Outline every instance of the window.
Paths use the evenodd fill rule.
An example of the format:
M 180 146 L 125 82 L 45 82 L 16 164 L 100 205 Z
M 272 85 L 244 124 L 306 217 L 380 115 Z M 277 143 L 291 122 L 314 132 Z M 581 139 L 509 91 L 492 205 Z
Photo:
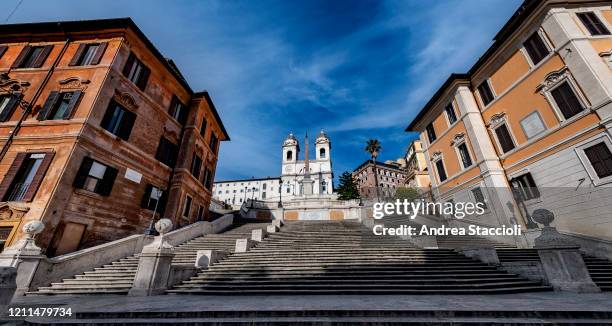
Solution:
M 448 104 L 445 108 L 446 113 L 448 120 L 451 125 L 457 121 L 457 117 L 453 107 L 452 104 Z
M 609 35 L 610 33 L 606 26 L 602 23 L 594 12 L 584 12 L 580 13 L 576 13 L 578 17 L 587 29 L 591 35 Z
M 428 138 L 430 144 L 432 143 L 436 140 L 436 136 L 434 126 L 433 128 L 433 123 L 431 123 L 427 125 L 426 130 Z
M 75 108 L 82 94 L 82 91 L 66 92 L 62 92 L 52 91 L 41 109 L 37 118 L 39 121 L 50 120 L 61 120 L 70 119 Z
M 183 217 L 188 219 L 190 216 L 191 209 L 192 199 L 193 198 L 188 195 L 186 195 L 185 198 L 182 215 Z
M 484 195 L 481 188 L 479 187 L 477 187 L 471 190 L 474 197 L 476 203 L 482 203 L 482 207 L 483 209 L 487 209 L 488 207 L 485 200 Z
M 481 99 L 484 106 L 486 106 L 491 102 L 494 100 L 494 96 L 491 90 L 487 80 L 484 80 L 477 88 Z
M 47 45 L 45 46 L 25 46 L 24 48 L 18 56 L 12 66 L 12 68 L 37 68 L 41 67 L 51 51 L 53 47 L 52 45 Z
M 107 42 L 101 43 L 86 43 L 80 44 L 74 56 L 70 62 L 68 66 L 77 66 L 94 65 L 98 65 L 107 47 Z
M 167 139 L 163 137 L 160 140 L 156 154 L 156 159 L 169 167 L 173 168 L 176 162 L 178 151 L 178 146 Z
M 546 129 L 542 120 L 537 110 L 533 112 L 524 118 L 520 121 L 521 126 L 527 138 L 529 139 L 537 135 L 542 132 Z
M 463 168 L 466 168 L 472 165 L 472 161 L 467 147 L 466 143 L 461 143 L 457 148 L 458 152 L 459 152 Z
M 569 119 L 584 110 L 584 108 L 577 97 L 569 83 L 566 80 L 557 87 L 550 91 L 550 93 L 554 100 L 557 106 L 561 112 L 565 119 Z
M 606 143 L 602 142 L 593 146 L 583 149 L 593 169 L 599 178 L 604 178 L 612 175 L 612 155 Z
M 200 129 L 200 135 L 203 137 L 205 137 L 206 129 L 207 125 L 207 121 L 206 117 L 203 117 Z
M 128 140 L 132 130 L 132 128 L 136 118 L 136 115 L 132 112 L 124 108 L 113 100 L 110 104 L 103 118 L 101 123 L 101 127 L 113 134 L 124 140 Z
M 20 98 L 20 94 L 0 94 L 0 122 L 4 122 L 8 120 L 13 113 L 18 103 Z
M 262 187 L 263 190 L 266 190 L 267 188 L 267 184 L 264 183 Z
M 204 183 L 205 187 L 209 189 L 213 188 L 212 187 L 213 181 L 213 174 L 212 170 L 207 167 L 205 170 Z
M 187 117 L 187 108 L 184 104 L 180 102 L 176 96 L 173 96 L 170 107 L 169 112 L 172 117 L 178 122 L 183 125 L 186 123 Z
M 192 175 L 197 179 L 199 179 L 202 162 L 202 160 L 195 152 L 193 155 L 192 162 L 190 170 Z
M 212 153 L 215 153 L 217 150 L 218 139 L 214 133 L 211 133 L 210 144 L 209 142 L 210 148 Z
M 524 44 L 525 49 L 534 66 L 536 65 L 544 59 L 549 53 L 548 49 L 538 32 L 536 32 L 526 40 Z
M 197 216 L 197 220 L 200 221 L 202 221 L 204 218 L 204 206 L 200 205 L 199 206 Z
M 54 153 L 50 152 L 44 153 L 18 153 L 6 174 L 0 185 L 0 195 L 2 201 L 24 201 L 28 202 L 33 200 L 35 194 L 53 158 Z
M 164 211 L 165 205 L 166 199 L 165 201 L 166 196 L 165 192 L 161 188 L 148 184 L 146 188 L 145 187 L 145 192 L 142 199 L 141 207 L 149 210 L 158 212 L 160 213 Z
M 439 160 L 435 162 L 435 163 L 439 178 L 440 182 L 444 182 L 447 178 L 447 177 L 442 159 Z
M 133 53 L 131 53 L 124 67 L 123 71 L 123 75 L 133 82 L 136 86 L 142 90 L 144 90 L 146 86 L 150 73 L 149 68 L 144 65 Z
M 266 197 L 266 192 L 262 192 L 262 199 L 265 199 Z
M 287 151 L 286 156 L 286 160 L 292 160 L 293 156 L 293 155 L 292 151 Z
M 83 189 L 105 196 L 109 196 L 111 192 L 118 171 L 116 169 L 94 160 L 88 157 L 85 157 L 78 171 L 73 185 L 77 188 Z
M 527 173 L 511 179 L 510 182 L 515 191 L 515 193 L 519 198 L 521 200 L 528 200 L 537 198 L 541 197 L 539 191 L 531 174 L 532 173 Z
M 500 146 L 503 153 L 506 153 L 515 148 L 515 146 L 508 129 L 506 124 L 503 124 L 496 128 L 495 129 L 495 133 L 497 137 Z

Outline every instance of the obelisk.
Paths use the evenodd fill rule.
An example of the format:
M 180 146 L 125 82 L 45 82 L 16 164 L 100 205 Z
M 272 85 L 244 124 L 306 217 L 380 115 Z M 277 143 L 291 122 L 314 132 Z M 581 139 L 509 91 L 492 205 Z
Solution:
M 305 142 L 305 159 L 304 176 L 302 182 L 302 188 L 303 192 L 302 194 L 307 196 L 313 194 L 313 183 L 314 181 L 310 178 L 309 161 L 309 146 L 307 133 L 306 131 Z

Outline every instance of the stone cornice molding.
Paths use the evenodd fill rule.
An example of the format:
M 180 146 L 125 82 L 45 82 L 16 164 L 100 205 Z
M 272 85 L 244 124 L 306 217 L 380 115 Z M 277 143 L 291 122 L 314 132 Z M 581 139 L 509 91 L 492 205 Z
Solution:
M 558 84 L 563 80 L 569 76 L 569 70 L 566 65 L 560 69 L 556 71 L 552 71 L 545 76 L 543 81 L 535 90 L 543 94 Z
M 123 106 L 131 110 L 137 110 L 138 106 L 136 103 L 135 99 L 130 94 L 126 92 L 122 92 L 116 89 L 114 94 L 113 99 Z
M 457 146 L 464 142 L 465 142 L 465 133 L 463 132 L 462 132 L 455 134 L 455 135 L 451 140 L 451 145 L 453 146 Z
M 59 81 L 60 87 L 60 89 L 79 89 L 83 92 L 87 87 L 87 86 L 90 82 L 90 80 L 86 79 L 81 79 L 80 77 L 74 76 Z
M 439 151 L 435 151 L 437 152 L 432 153 L 431 157 L 431 161 L 434 162 L 440 160 L 442 157 L 442 153 Z
M 503 123 L 506 122 L 506 113 L 504 112 L 500 112 L 491 116 L 489 120 L 489 124 L 486 126 L 490 129 L 493 129 L 497 127 Z

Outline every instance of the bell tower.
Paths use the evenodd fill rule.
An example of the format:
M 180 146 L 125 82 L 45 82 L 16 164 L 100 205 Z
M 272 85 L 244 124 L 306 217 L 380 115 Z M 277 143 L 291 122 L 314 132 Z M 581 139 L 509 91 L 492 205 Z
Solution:
M 330 160 L 331 152 L 330 154 L 331 145 L 330 141 L 326 133 L 322 130 L 319 134 L 316 139 L 316 147 L 315 145 L 316 153 L 316 160 L 323 161 L 328 161 Z

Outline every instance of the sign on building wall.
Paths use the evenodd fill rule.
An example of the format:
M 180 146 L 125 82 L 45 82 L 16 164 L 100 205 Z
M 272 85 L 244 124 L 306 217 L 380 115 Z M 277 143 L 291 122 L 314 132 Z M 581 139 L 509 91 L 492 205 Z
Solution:
M 131 181 L 138 183 L 140 183 L 142 178 L 142 174 L 136 171 L 129 168 L 127 168 L 124 177 L 125 175 L 125 178 Z

